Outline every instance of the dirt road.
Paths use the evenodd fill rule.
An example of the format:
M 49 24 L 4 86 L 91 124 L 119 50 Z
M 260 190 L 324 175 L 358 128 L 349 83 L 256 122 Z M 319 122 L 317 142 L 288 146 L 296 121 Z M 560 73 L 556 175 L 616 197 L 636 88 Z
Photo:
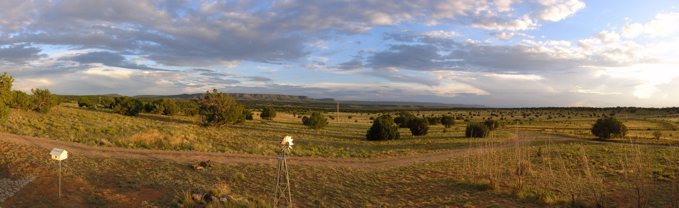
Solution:
M 45 154 L 47 154 L 49 149 L 56 147 L 68 150 L 70 153 L 69 157 L 76 157 L 83 156 L 99 158 L 117 158 L 163 160 L 171 160 L 184 163 L 190 163 L 198 161 L 210 160 L 218 163 L 231 164 L 235 163 L 260 164 L 275 164 L 276 160 L 273 156 L 246 154 L 219 153 L 188 151 L 172 151 L 162 150 L 132 149 L 113 147 L 92 146 L 83 144 L 3 133 L 0 133 L 0 141 L 4 141 L 14 143 L 34 146 L 46 149 Z M 512 147 L 517 141 L 524 142 L 528 142 L 534 138 L 539 137 L 550 137 L 553 141 L 564 142 L 575 142 L 579 140 L 563 136 L 547 135 L 535 132 L 519 132 L 518 138 L 493 146 L 496 148 L 485 148 L 475 147 L 437 152 L 419 154 L 411 156 L 392 158 L 368 159 L 338 158 L 298 157 L 291 156 L 287 162 L 291 165 L 299 165 L 329 167 L 341 167 L 367 169 L 396 167 L 428 162 L 436 162 L 471 154 L 480 154 L 486 152 Z

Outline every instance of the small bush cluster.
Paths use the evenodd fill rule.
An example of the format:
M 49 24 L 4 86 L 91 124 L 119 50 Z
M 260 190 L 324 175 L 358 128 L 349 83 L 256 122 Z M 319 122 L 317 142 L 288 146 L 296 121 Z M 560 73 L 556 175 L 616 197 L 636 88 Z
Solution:
M 261 113 L 260 114 L 260 118 L 267 120 L 274 120 L 272 119 L 276 117 L 276 110 L 272 107 L 267 107 L 263 108 Z
M 305 115 L 302 119 L 302 123 L 310 128 L 318 130 L 328 125 L 328 120 L 319 112 L 313 112 L 310 117 L 306 117 Z
M 387 115 L 383 115 L 373 120 L 373 124 L 368 131 L 366 135 L 367 140 L 392 140 L 399 139 L 400 135 L 398 131 L 398 128 L 394 121 L 391 117 Z
M 441 118 L 441 124 L 444 125 L 445 128 L 449 128 L 453 125 L 455 124 L 455 120 L 452 116 L 444 115 Z

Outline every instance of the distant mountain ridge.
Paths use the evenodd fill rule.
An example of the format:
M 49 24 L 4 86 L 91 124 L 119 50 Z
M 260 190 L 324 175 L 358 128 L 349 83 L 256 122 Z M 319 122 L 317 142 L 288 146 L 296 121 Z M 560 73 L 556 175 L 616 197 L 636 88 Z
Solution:
M 336 100 L 332 98 L 311 98 L 307 96 L 297 95 L 271 94 L 234 93 L 226 93 L 239 101 L 252 102 L 271 102 L 288 103 L 321 104 L 327 107 L 335 106 L 333 105 L 338 102 L 345 107 L 350 107 L 361 108 L 361 106 L 390 106 L 413 107 L 438 108 L 484 108 L 487 106 L 479 105 L 452 104 L 429 102 L 390 101 L 369 101 L 347 100 Z M 204 96 L 206 93 L 196 93 L 192 94 L 164 95 L 143 95 L 131 96 L 140 99 L 150 99 L 171 98 L 181 100 L 186 100 L 197 99 Z M 94 96 L 117 97 L 123 95 L 115 94 L 104 94 L 100 95 L 63 95 L 76 97 L 85 96 Z
M 334 99 L 330 98 L 320 99 L 309 98 L 308 96 L 293 95 L 271 94 L 261 94 L 239 93 L 226 93 L 233 97 L 237 100 L 246 101 L 260 101 L 283 102 L 334 102 Z M 205 95 L 205 93 L 196 93 L 194 94 L 165 95 L 142 95 L 134 96 L 135 98 L 146 99 L 168 98 L 181 99 L 197 99 Z
M 269 94 L 234 93 L 226 93 L 240 101 L 259 101 L 276 102 L 299 103 L 332 103 L 339 102 L 343 105 L 372 105 L 395 106 L 405 106 L 428 107 L 463 108 L 483 108 L 487 106 L 479 105 L 452 104 L 429 102 L 418 102 L 396 101 L 364 101 L 350 100 L 346 101 L 340 100 L 336 100 L 332 98 L 325 98 L 319 99 L 315 98 L 311 98 L 307 96 L 297 95 Z M 193 94 L 165 95 L 145 95 L 133 96 L 142 99 L 174 98 L 175 99 L 197 99 L 205 95 L 203 93 L 197 93 Z

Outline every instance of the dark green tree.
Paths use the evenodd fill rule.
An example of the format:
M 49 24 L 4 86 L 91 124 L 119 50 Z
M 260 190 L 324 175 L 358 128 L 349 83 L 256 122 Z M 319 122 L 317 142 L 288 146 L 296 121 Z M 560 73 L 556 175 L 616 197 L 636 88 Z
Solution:
M 305 115 L 302 119 L 303 124 L 308 127 L 317 130 L 322 128 L 328 125 L 328 120 L 319 112 L 313 112 L 310 117 L 307 118 Z
M 160 100 L 160 105 L 161 105 L 163 109 L 162 114 L 165 115 L 172 116 L 178 114 L 180 111 L 180 109 L 177 104 L 175 100 L 175 99 L 168 98 L 164 98 Z
M 490 131 L 491 129 L 491 131 L 496 129 L 500 127 L 500 122 L 496 120 L 488 119 L 483 122 L 483 124 L 487 126 Z
M 591 130 L 592 134 L 600 139 L 609 139 L 615 137 L 624 137 L 628 130 L 626 126 L 621 122 L 614 117 L 605 117 L 597 120 L 593 126 Z
M 399 139 L 400 135 L 398 131 L 398 128 L 391 117 L 387 115 L 383 115 L 373 120 L 373 124 L 368 131 L 366 135 L 367 140 L 390 140 Z
M 262 119 L 271 120 L 276 117 L 276 110 L 272 107 L 265 107 L 262 109 L 262 113 L 261 111 L 260 116 Z
M 142 101 L 129 97 L 122 97 L 118 99 L 116 99 L 117 103 L 113 110 L 118 113 L 123 115 L 132 116 L 136 116 L 143 111 L 144 105 Z
M 409 120 L 408 127 L 410 130 L 413 136 L 423 136 L 427 134 L 428 133 L 429 125 L 427 119 L 423 118 L 413 118 Z
M 95 102 L 91 99 L 88 97 L 79 97 L 77 100 L 78 106 L 82 108 L 96 108 L 96 102 Z
M 252 111 L 248 110 L 244 110 L 243 112 L 246 120 L 253 120 L 253 115 Z
M 481 123 L 469 123 L 466 128 L 465 133 L 465 137 L 470 138 L 474 137 L 475 138 L 482 138 L 487 137 L 490 131 L 489 128 L 485 125 Z
M 426 119 L 430 126 L 431 125 L 436 125 L 441 124 L 441 118 L 443 117 L 433 116 L 429 116 L 431 117 L 426 117 Z
M 451 116 L 447 115 L 443 115 L 441 118 L 441 124 L 442 124 L 446 127 L 444 128 L 449 128 L 453 125 L 455 124 L 455 119 Z
M 224 93 L 218 92 L 215 88 L 212 92 L 208 91 L 203 98 L 199 99 L 199 113 L 204 126 L 223 126 L 223 125 L 239 123 L 245 121 L 244 106 L 240 104 L 230 96 Z
M 398 113 L 398 115 L 394 120 L 395 123 L 398 124 L 399 128 L 408 128 L 409 121 L 412 119 L 416 118 L 414 115 L 406 111 L 402 111 Z

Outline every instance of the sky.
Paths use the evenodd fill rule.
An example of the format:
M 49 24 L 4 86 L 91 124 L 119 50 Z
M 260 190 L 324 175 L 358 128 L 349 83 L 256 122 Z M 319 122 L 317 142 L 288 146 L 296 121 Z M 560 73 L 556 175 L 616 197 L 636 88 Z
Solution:
M 679 106 L 679 2 L 672 0 L 641 1 L 637 0 L 414 0 L 410 1 L 390 0 L 341 1 L 329 0 L 220 1 L 146 0 L 2 0 L 0 4 L 0 70 L 15 77 L 14 88 L 25 91 L 35 88 L 46 88 L 54 93 L 76 95 L 115 93 L 129 95 L 200 93 L 212 89 L 228 92 L 285 94 L 345 100 L 433 102 L 508 107 L 584 106 L 591 107 L 625 106 L 658 107 Z

